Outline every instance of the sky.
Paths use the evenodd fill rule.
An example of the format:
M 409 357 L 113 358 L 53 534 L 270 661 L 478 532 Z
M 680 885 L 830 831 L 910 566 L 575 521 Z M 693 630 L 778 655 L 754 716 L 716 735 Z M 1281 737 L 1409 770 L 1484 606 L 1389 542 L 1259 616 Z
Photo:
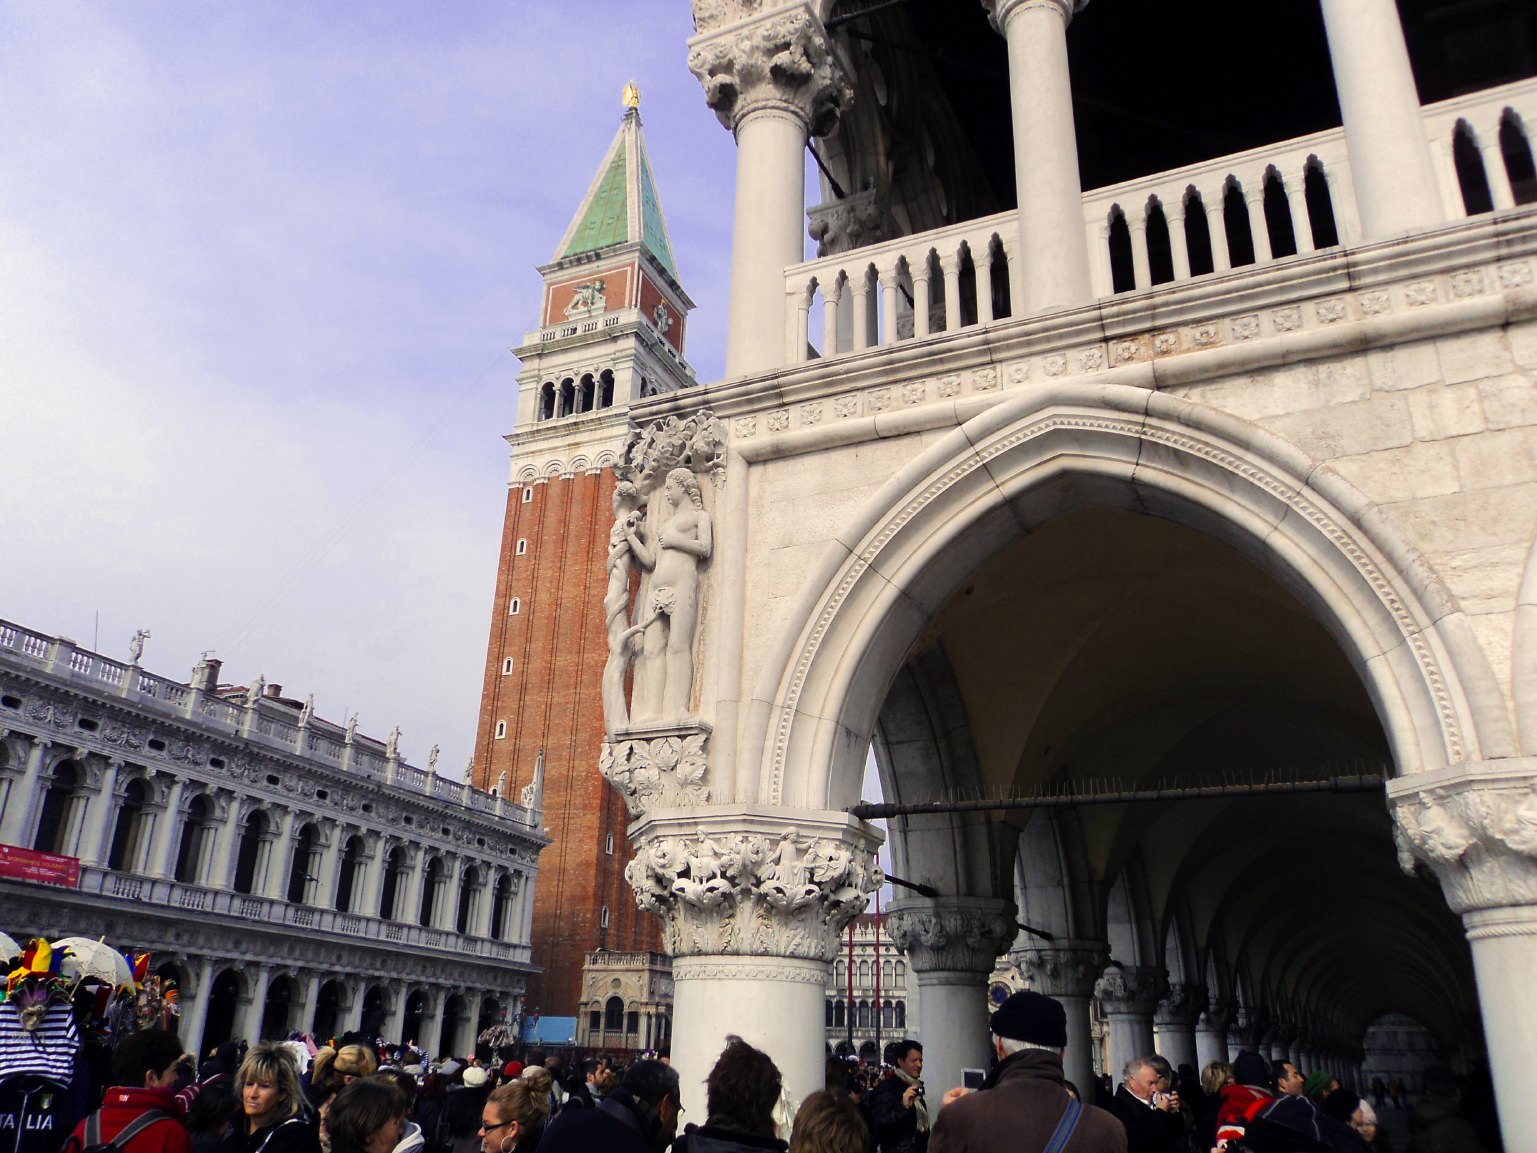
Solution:
M 398 724 L 403 756 L 421 766 L 437 744 L 444 774 L 458 777 L 473 748 L 503 511 L 518 364 L 508 350 L 535 328 L 540 277 L 618 126 L 624 82 L 640 84 L 646 139 L 684 286 L 700 304 L 690 323 L 688 356 L 702 382 L 721 374 L 735 149 L 686 67 L 689 7 L 683 0 L 565 5 L 539 0 L 218 3 L 213 0 L 13 0 L 0 14 L 0 618 L 125 659 L 135 629 L 149 628 L 144 667 L 182 682 L 205 650 L 224 660 L 223 681 L 245 685 L 260 675 L 337 723 L 356 711 L 361 732 L 381 738 Z

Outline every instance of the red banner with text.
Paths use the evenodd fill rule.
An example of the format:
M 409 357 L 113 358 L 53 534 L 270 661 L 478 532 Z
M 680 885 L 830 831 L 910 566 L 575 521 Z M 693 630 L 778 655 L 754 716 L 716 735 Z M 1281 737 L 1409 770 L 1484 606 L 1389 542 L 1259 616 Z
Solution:
M 26 881 L 74 888 L 79 886 L 79 858 L 33 850 L 0 843 L 0 879 Z

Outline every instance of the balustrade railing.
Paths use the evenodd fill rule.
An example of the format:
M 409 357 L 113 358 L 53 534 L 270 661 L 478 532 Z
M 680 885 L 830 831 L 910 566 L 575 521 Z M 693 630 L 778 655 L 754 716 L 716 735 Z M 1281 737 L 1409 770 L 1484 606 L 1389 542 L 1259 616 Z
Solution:
M 1103 298 L 1354 244 L 1362 238 L 1344 131 L 1333 129 L 1084 193 L 1083 210 L 1096 296 Z M 830 255 L 786 268 L 786 362 L 800 363 L 989 324 L 1012 315 L 1019 291 L 1018 224 L 1012 211 Z M 1537 80 L 1525 80 L 1425 106 L 1423 120 L 1448 220 L 1537 201 L 1529 125 L 1537 124 Z

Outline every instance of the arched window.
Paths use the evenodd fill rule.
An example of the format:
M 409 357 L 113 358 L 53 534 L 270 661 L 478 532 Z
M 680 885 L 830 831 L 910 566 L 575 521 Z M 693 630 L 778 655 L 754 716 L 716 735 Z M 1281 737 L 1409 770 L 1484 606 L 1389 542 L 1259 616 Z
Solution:
M 866 1001 L 860 1001 L 857 1006 L 857 1016 L 856 1027 L 864 1029 L 871 1027 L 870 1010 L 870 1004 Z
M 593 375 L 589 373 L 582 375 L 580 383 L 580 393 L 577 410 L 581 413 L 587 413 L 593 410 L 595 401 L 596 387 Z
M 287 900 L 291 903 L 304 904 L 310 891 L 309 886 L 318 880 L 313 871 L 315 863 L 313 859 L 318 839 L 317 831 L 312 824 L 306 824 L 295 834 L 287 888 Z
M 901 961 L 897 961 L 895 965 L 895 977 L 896 981 L 900 982 L 905 980 L 905 963 Z
M 1147 210 L 1145 236 L 1150 274 L 1150 282 L 1155 285 L 1173 281 L 1175 277 L 1170 230 L 1162 204 L 1156 196 L 1149 199 Z
M 1537 202 L 1537 173 L 1529 138 L 1519 115 L 1508 106 L 1502 113 L 1499 130 L 1500 151 L 1516 205 L 1522 205 Z
M 600 389 L 599 402 L 599 407 L 606 409 L 612 407 L 614 400 L 615 381 L 611 370 L 603 370 L 599 376 Z
M 1454 130 L 1453 141 L 1453 159 L 1466 214 L 1470 216 L 1492 211 L 1493 199 L 1479 146 L 1473 128 L 1464 120 L 1459 120 Z
M 895 1029 L 902 1030 L 906 1028 L 906 1018 L 905 1001 L 901 1000 L 897 1000 L 894 1004 L 895 1014 Z
M 844 1000 L 839 999 L 833 1003 L 833 1026 L 836 1028 L 843 1028 L 846 1024 L 846 1006 Z
M 1223 200 L 1224 231 L 1228 250 L 1230 267 L 1236 268 L 1253 264 L 1255 260 L 1254 244 L 1248 208 L 1241 185 L 1235 178 L 1230 177 L 1225 186 Z
M 1272 257 L 1277 258 L 1294 255 L 1298 252 L 1295 231 L 1295 224 L 1291 216 L 1290 206 L 1284 184 L 1278 171 L 1273 165 L 1266 170 L 1263 191 L 1263 204 L 1265 221 Z
M 541 387 L 537 420 L 551 420 L 555 415 L 556 403 L 556 389 L 553 382 L 547 382 Z
M 884 985 L 888 988 L 892 985 L 893 973 L 893 963 L 889 960 L 882 963 L 882 980 Z
M 33 848 L 39 851 L 57 853 L 67 853 L 71 821 L 80 783 L 80 766 L 74 760 L 66 760 L 55 767 L 44 801 Z M 88 846 L 91 851 L 95 852 L 95 846 Z
M 144 810 L 149 788 L 142 779 L 134 778 L 125 786 L 115 823 L 107 863 L 108 868 L 115 871 L 134 871 L 140 867 L 139 858 L 144 827 Z
M 894 1029 L 896 1024 L 895 1013 L 893 1002 L 888 1000 L 882 1002 L 881 1016 L 883 1029 Z
M 622 1032 L 624 1024 L 624 1002 L 619 996 L 612 996 L 607 999 L 604 1008 L 604 1022 L 603 1027 L 605 1032 Z
M 960 261 L 957 277 L 960 293 L 959 317 L 956 324 L 957 328 L 977 324 L 978 312 L 976 303 L 977 281 L 976 268 L 969 245 L 962 243 Z
M 210 826 L 212 803 L 206 794 L 198 794 L 190 800 L 181 833 L 173 875 L 179 883 L 199 883 L 202 877 L 203 863 L 212 830 Z
M 844 987 L 847 979 L 847 968 L 846 963 L 843 959 L 839 959 L 836 963 L 836 973 L 835 980 L 840 988 Z
M 421 900 L 419 910 L 418 923 L 424 927 L 430 927 L 433 922 L 433 915 L 436 909 L 436 901 L 444 869 L 441 857 L 434 856 L 426 864 L 422 887 Z
M 1136 288 L 1131 236 L 1124 212 L 1119 205 L 1113 205 L 1109 215 L 1107 243 L 1111 270 L 1112 291 L 1116 293 L 1131 291 Z
M 1198 191 L 1192 185 L 1186 189 L 1184 200 L 1184 229 L 1186 250 L 1192 276 L 1207 275 L 1214 271 L 1215 266 L 1212 248 L 1212 241 L 1204 203 Z
M 458 933 L 465 934 L 470 931 L 471 922 L 480 883 L 480 877 L 477 868 L 471 867 L 466 869 L 461 881 L 455 925 Z
M 390 851 L 385 860 L 383 882 L 381 888 L 380 904 L 376 914 L 383 919 L 395 919 L 400 877 L 404 867 L 404 848 L 397 846 Z
M 1314 247 L 1320 249 L 1339 245 L 1339 238 L 1327 176 L 1322 163 L 1316 156 L 1310 156 L 1305 168 L 1304 179 L 1304 195 Z
M 567 378 L 561 382 L 557 416 L 565 417 L 575 413 L 575 383 L 572 378 Z
M 834 1003 L 831 999 L 825 1002 L 825 1013 L 824 1028 L 830 1028 L 834 1027 Z
M 263 810 L 255 810 L 247 817 L 242 833 L 237 855 L 237 861 L 233 887 L 236 892 L 247 894 L 253 893 L 256 883 L 256 873 L 262 839 L 266 834 L 268 826 L 267 816 Z
M 354 901 L 354 889 L 359 865 L 364 847 L 362 837 L 353 834 L 346 842 L 340 862 L 335 906 L 338 912 L 351 912 Z
M 1000 238 L 995 235 L 990 240 L 990 285 L 992 296 L 993 315 L 996 320 L 1011 316 L 1011 296 L 1008 258 Z
M 870 962 L 866 961 L 860 961 L 858 967 L 858 972 L 857 981 L 860 986 L 868 986 L 871 982 L 871 973 Z

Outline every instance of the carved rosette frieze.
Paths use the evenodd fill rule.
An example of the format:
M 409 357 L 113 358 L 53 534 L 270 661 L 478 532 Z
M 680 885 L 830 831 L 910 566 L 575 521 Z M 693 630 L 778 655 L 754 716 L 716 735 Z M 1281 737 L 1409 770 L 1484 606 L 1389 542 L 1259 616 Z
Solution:
M 1169 986 L 1166 971 L 1160 968 L 1147 966 L 1131 967 L 1112 964 L 1101 975 L 1094 990 L 1106 1015 L 1113 1016 L 1153 1016 L 1158 1004 L 1168 994 Z
M 1440 883 L 1450 908 L 1459 915 L 1507 907 L 1537 905 L 1537 757 L 1475 765 L 1467 764 L 1431 773 L 1409 775 L 1389 782 L 1387 792 L 1394 819 L 1394 834 L 1401 866 L 1410 874 L 1426 866 Z
M 603 746 L 599 766 L 602 775 L 622 792 L 632 816 L 641 816 L 654 807 L 671 808 L 703 805 L 709 802 L 707 753 L 710 727 L 699 722 L 671 729 L 644 734 L 634 732 Z
M 866 824 L 840 814 L 733 807 L 701 809 L 643 821 L 633 836 L 637 854 L 624 870 L 640 908 L 659 915 L 665 947 L 673 957 L 720 955 L 786 957 L 827 962 L 837 953 L 841 929 L 865 908 L 869 897 L 884 881 L 874 853 L 879 837 Z
M 1186 983 L 1172 983 L 1167 993 L 1159 1002 L 1153 1015 L 1156 1026 L 1187 1028 L 1194 1026 L 1204 1009 L 1206 1001 L 1206 991 L 1202 986 Z
M 991 973 L 1017 933 L 1013 906 L 998 900 L 957 898 L 938 902 L 904 902 L 892 909 L 885 919 L 886 930 L 896 945 L 903 950 L 914 973 L 921 981 L 923 974 L 939 972 Z
M 1014 953 L 1015 961 L 1028 978 L 1033 990 L 1054 997 L 1085 997 L 1093 995 L 1096 983 L 1108 960 L 1108 948 L 1102 944 L 1091 944 L 1076 946 L 1057 945 L 1028 948 Z
M 797 117 L 815 137 L 829 134 L 853 98 L 853 90 L 839 52 L 809 3 L 800 3 L 761 12 L 757 3 L 696 0 L 693 13 L 702 38 L 694 41 L 687 65 L 704 87 L 707 102 L 724 126 L 734 131 L 746 115 L 765 109 L 776 109 Z

